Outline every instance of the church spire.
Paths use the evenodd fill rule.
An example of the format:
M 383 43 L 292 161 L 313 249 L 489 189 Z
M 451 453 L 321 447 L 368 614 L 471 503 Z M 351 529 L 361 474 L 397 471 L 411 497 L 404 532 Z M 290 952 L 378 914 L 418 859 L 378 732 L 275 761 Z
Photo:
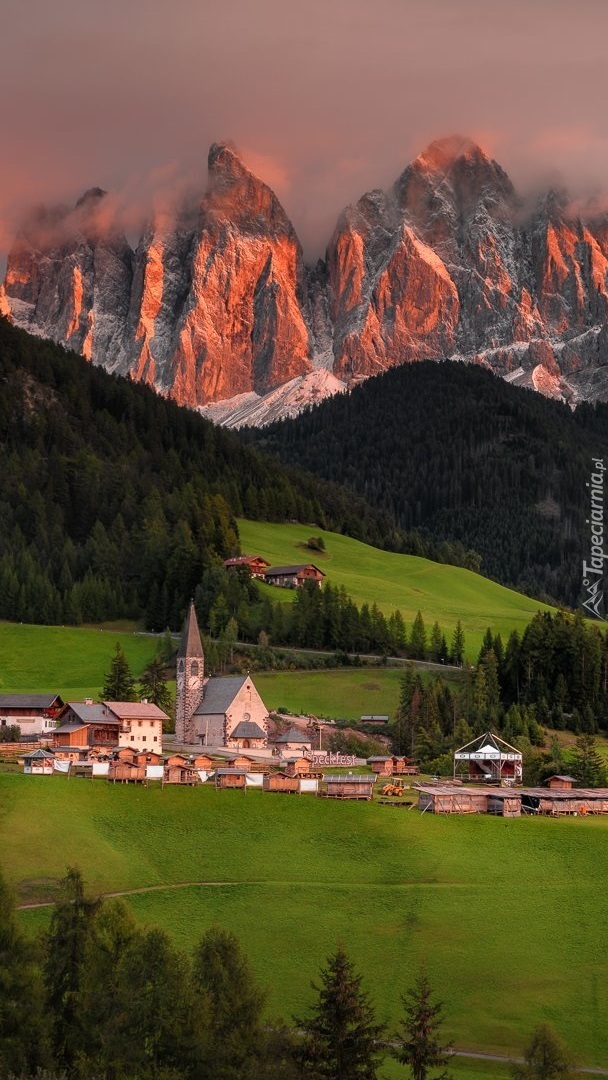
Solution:
M 179 648 L 177 654 L 178 658 L 193 657 L 203 658 L 203 649 L 193 600 L 191 600 L 189 609 L 185 620 Z

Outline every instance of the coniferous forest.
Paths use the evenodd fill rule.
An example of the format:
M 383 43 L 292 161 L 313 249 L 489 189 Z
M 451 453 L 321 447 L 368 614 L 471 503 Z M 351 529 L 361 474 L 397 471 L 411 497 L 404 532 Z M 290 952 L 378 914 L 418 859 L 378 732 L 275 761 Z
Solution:
M 436 361 L 405 364 L 326 401 L 294 419 L 241 433 L 247 443 L 272 451 L 286 464 L 303 466 L 320 476 L 341 482 L 391 518 L 401 529 L 418 531 L 440 546 L 446 539 L 479 553 L 481 573 L 533 596 L 574 607 L 580 600 L 582 558 L 588 553 L 588 484 L 592 459 L 608 455 L 608 404 L 580 404 L 576 409 L 513 385 L 479 367 Z

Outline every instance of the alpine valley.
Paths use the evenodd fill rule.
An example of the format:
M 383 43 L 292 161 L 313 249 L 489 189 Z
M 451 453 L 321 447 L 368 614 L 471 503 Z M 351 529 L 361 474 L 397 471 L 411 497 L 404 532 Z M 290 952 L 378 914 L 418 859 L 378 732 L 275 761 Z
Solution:
M 156 213 L 133 249 L 112 219 L 103 190 L 86 191 L 73 209 L 39 209 L 24 222 L 9 254 L 5 281 L 0 291 L 0 311 L 20 327 L 61 344 L 113 372 L 127 374 L 226 425 L 261 424 L 288 415 L 386 369 L 414 360 L 451 358 L 482 364 L 512 382 L 569 402 L 604 399 L 608 396 L 608 216 L 596 205 L 576 214 L 566 193 L 553 190 L 527 207 L 502 168 L 469 139 L 454 137 L 434 142 L 403 172 L 389 191 L 372 190 L 341 214 L 323 261 L 306 268 L 295 230 L 272 190 L 249 171 L 232 146 L 214 143 L 209 152 L 209 188 L 199 204 Z

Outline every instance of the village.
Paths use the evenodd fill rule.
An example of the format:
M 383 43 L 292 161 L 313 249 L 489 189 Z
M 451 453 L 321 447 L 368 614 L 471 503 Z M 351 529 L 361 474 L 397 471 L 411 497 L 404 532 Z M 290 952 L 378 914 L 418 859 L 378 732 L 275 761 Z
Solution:
M 144 698 L 140 702 L 100 701 L 64 702 L 59 694 L 0 694 L 0 726 L 17 725 L 26 741 L 18 745 L 18 758 L 26 775 L 85 777 L 117 783 L 197 786 L 210 782 L 217 790 L 257 788 L 267 792 L 319 795 L 326 798 L 363 800 L 436 814 L 490 814 L 512 819 L 523 815 L 580 816 L 608 813 L 608 788 L 577 788 L 575 778 L 564 774 L 550 777 L 543 787 L 523 787 L 522 753 L 489 731 L 454 752 L 452 778 L 420 778 L 418 764 L 404 755 L 386 754 L 362 758 L 352 754 L 332 753 L 315 745 L 319 728 L 303 719 L 284 730 L 276 728 L 250 674 L 206 677 L 204 653 L 194 603 L 190 603 L 177 653 L 175 736 L 165 737 L 172 747 L 163 753 L 163 732 L 171 722 L 166 712 Z

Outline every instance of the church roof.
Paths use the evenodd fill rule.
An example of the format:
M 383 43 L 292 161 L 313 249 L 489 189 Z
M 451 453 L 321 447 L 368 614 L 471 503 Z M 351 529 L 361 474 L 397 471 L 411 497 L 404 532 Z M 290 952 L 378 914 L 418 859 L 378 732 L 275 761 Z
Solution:
M 251 738 L 258 739 L 266 739 L 266 734 L 255 722 L 247 721 L 240 721 L 230 735 L 230 739 L 247 739 Z
M 226 676 L 224 677 L 211 677 L 205 685 L 203 697 L 195 711 L 195 715 L 222 714 L 226 712 L 241 688 L 249 676 Z
M 186 657 L 198 657 L 203 658 L 204 654 L 193 600 L 191 602 L 185 621 L 181 639 L 177 655 L 179 658 Z

